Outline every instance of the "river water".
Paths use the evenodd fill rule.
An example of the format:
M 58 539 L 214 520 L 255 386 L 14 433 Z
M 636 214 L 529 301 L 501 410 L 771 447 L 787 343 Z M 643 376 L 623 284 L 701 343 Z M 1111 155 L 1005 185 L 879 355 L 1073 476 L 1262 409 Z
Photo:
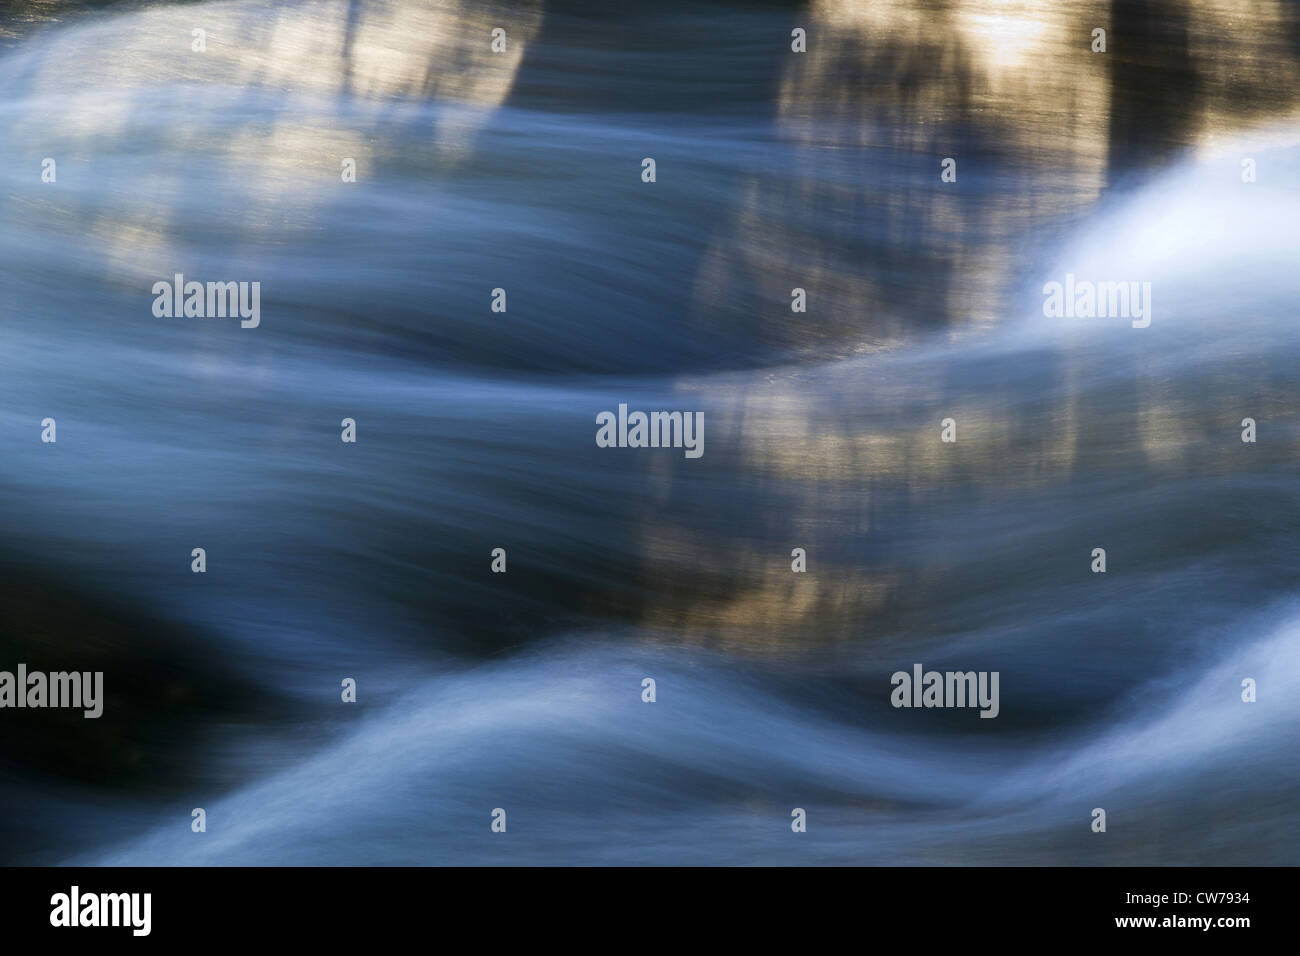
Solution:
M 0 562 L 5 570 L 0 666 L 105 671 L 104 717 L 7 710 L 0 750 L 2 862 L 167 864 L 684 863 L 1295 864 L 1300 790 L 1300 630 L 1295 222 L 1300 221 L 1300 122 L 1292 102 L 1300 34 L 1288 4 L 1188 4 L 935 2 L 661 5 L 640 12 L 599 5 L 225 0 L 187 4 L 25 5 L 0 18 Z M 596 446 L 596 414 L 619 407 L 703 411 L 705 453 Z M 925 668 L 1000 672 L 1000 712 L 892 708 L 890 674 Z M 1044 316 L 1044 283 L 1079 280 L 1150 282 L 1150 321 Z M 260 281 L 260 321 L 154 315 L 154 282 Z M 1109 53 L 1089 49 L 1092 27 L 1108 28 Z M 791 832 L 791 809 L 807 810 L 807 833 Z M 507 573 L 490 572 L 493 548 L 507 550 Z M 495 807 L 508 811 L 507 834 L 489 829 Z

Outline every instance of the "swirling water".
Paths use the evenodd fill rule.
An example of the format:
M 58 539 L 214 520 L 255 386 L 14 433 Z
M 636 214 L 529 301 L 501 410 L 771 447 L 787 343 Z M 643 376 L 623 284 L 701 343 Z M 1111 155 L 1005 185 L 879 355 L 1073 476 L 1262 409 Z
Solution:
M 921 33 L 868 40 L 825 5 L 695 7 L 599 15 L 562 5 L 233 1 L 106 10 L 44 27 L 0 53 L 0 364 L 6 590 L 5 651 L 103 660 L 110 701 L 101 722 L 58 745 L 48 724 L 3 749 L 6 861 L 153 864 L 402 863 L 1294 863 L 1298 792 L 1297 419 L 1294 232 L 1300 127 L 1282 118 L 1235 129 L 1121 181 L 1095 162 L 1105 147 L 1051 139 L 1067 110 L 1015 118 L 1007 146 L 972 104 L 937 123 L 962 149 L 960 191 L 940 192 L 937 143 L 912 129 L 945 90 L 894 82 Z M 891 708 L 889 675 L 913 664 L 1001 672 L 1000 717 Z M 705 455 L 597 448 L 594 415 L 618 405 L 705 411 Z M 1044 317 L 1040 287 L 1067 274 L 1152 282 L 1152 323 Z M 154 316 L 151 285 L 174 276 L 262 282 L 262 322 Z M 835 51 L 791 61 L 789 28 L 819 22 Z M 1243 149 L 1270 173 L 1243 189 Z M 984 78 L 1008 75 L 1003 61 L 959 67 Z M 498 56 L 484 39 L 502 22 L 512 40 Z M 1106 840 L 1089 831 L 1091 808 L 1108 809 Z M 790 312 L 790 288 L 809 289 L 809 312 Z M 340 678 L 358 680 L 358 704 L 339 702 Z M 790 832 L 790 808 L 808 809 L 808 833 Z M 37 440 L 44 416 L 58 419 L 57 444 Z M 489 572 L 492 548 L 508 549 L 508 573 Z M 207 809 L 208 833 L 190 832 L 190 808 Z M 789 572 L 793 547 L 807 549 L 809 573 Z M 510 814 L 506 836 L 488 830 L 494 807 Z M 1107 548 L 1107 574 L 1089 572 L 1092 548 Z M 338 441 L 343 417 L 359 423 L 355 446 Z M 57 158 L 57 183 L 39 181 L 42 158 Z M 202 546 L 209 571 L 190 573 L 190 548 Z M 944 417 L 958 421 L 957 443 L 938 441 Z M 1242 678 L 1258 681 L 1258 703 L 1240 701 Z M 1240 442 L 1244 417 L 1258 421 L 1259 442 Z

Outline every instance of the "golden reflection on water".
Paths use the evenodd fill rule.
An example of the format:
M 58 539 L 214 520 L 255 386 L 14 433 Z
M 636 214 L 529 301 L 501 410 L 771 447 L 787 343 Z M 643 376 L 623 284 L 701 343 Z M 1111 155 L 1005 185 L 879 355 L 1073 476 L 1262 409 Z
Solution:
M 960 598 L 936 569 L 887 569 L 875 560 L 856 567 L 826 553 L 854 538 L 870 556 L 880 489 L 891 489 L 894 510 L 909 500 L 941 509 L 956 492 L 1013 521 L 1017 498 L 1058 498 L 1062 515 L 1086 503 L 1068 489 L 1084 475 L 1101 476 L 1123 488 L 1268 467 L 1262 456 L 1243 456 L 1236 442 L 1242 394 L 1276 424 L 1267 464 L 1300 453 L 1281 425 L 1295 418 L 1286 383 L 1227 370 L 1212 373 L 1199 394 L 1156 370 L 1121 384 L 1112 397 L 1096 384 L 1105 361 L 1084 337 L 1058 341 L 1048 393 L 1037 401 L 1011 386 L 963 387 L 963 356 L 892 371 L 888 356 L 940 330 L 951 344 L 1015 319 L 1025 266 L 1043 238 L 1069 233 L 1124 176 L 1157 174 L 1186 155 L 1296 142 L 1300 10 L 1277 0 L 1172 0 L 1167 4 L 1113 4 L 1107 0 L 872 0 L 814 0 L 807 8 L 808 53 L 788 55 L 780 87 L 778 121 L 795 159 L 788 169 L 750 178 L 726 228 L 720 229 L 695 287 L 698 320 L 708 326 L 737 299 L 770 315 L 773 338 L 828 364 L 819 376 L 795 369 L 739 385 L 734 377 L 684 381 L 680 400 L 708 399 L 714 435 L 736 435 L 738 481 L 781 488 L 782 515 L 754 514 L 755 541 L 730 543 L 737 567 L 724 583 L 701 583 L 695 606 L 653 609 L 650 618 L 723 645 L 775 650 L 802 639 L 820 644 L 855 628 L 864 637 L 916 591 Z M 681 577 L 703 544 L 694 532 L 650 521 L 642 542 L 656 572 Z M 888 238 L 908 237 L 906 253 L 893 261 L 873 245 L 846 246 L 843 236 L 864 223 Z M 816 575 L 790 572 L 788 550 L 761 531 L 786 526 L 788 545 L 820 550 Z M 950 415 L 960 424 L 957 445 L 938 441 L 939 420 Z M 958 183 L 940 183 L 940 159 L 958 158 Z M 807 288 L 808 314 L 790 313 L 791 288 Z M 820 229 L 789 221 L 789 209 L 815 210 Z M 1106 29 L 1107 53 L 1092 51 L 1093 29 Z M 845 177 L 845 155 L 857 158 L 857 177 Z M 1168 221 L 1147 224 L 1158 231 L 1187 227 Z
M 133 168 L 130 182 L 106 186 L 115 199 L 104 213 L 92 202 L 75 211 L 80 230 L 103 240 L 105 262 L 115 276 L 156 277 L 174 267 L 173 218 L 183 213 L 183 196 L 195 189 L 195 171 L 168 157 L 197 151 L 209 157 L 205 190 L 229 196 L 240 218 L 231 224 L 243 239 L 263 237 L 280 241 L 320 227 L 313 212 L 336 188 L 343 158 L 353 159 L 362 178 L 387 151 L 391 125 L 421 120 L 411 107 L 435 100 L 441 107 L 425 116 L 429 129 L 425 149 L 443 163 L 470 160 L 478 131 L 509 94 L 526 50 L 541 25 L 541 0 L 503 6 L 483 3 L 322 0 L 308 4 L 228 2 L 160 6 L 72 23 L 74 28 L 32 38 L 21 51 L 35 60 L 22 74 L 21 109 L 8 128 L 13 141 L 40 143 L 44 154 L 61 157 L 62 178 L 71 182 L 78 163 L 97 154 L 147 149 L 158 161 Z M 65 194 L 35 213 L 48 225 L 69 209 L 70 198 Z M 508 23 L 506 51 L 491 50 L 491 30 Z M 204 30 L 204 52 L 192 50 L 195 29 Z

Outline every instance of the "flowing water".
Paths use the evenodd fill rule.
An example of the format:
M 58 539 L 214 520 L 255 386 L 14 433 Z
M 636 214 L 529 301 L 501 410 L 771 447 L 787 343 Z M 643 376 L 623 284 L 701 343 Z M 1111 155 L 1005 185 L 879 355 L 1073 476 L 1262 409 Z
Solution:
M 1142 21 L 1107 3 L 672 4 L 641 12 L 560 4 L 224 1 L 98 7 L 40 22 L 11 15 L 0 60 L 0 562 L 5 569 L 0 666 L 105 671 L 104 717 L 9 711 L 0 745 L 0 858 L 3 862 L 171 864 L 672 863 L 1295 863 L 1300 804 L 1300 503 L 1296 502 L 1300 123 L 1282 93 L 1298 69 L 1287 5 L 1264 4 L 1245 28 L 1225 3 L 1174 4 Z M 892 708 L 890 675 L 913 666 L 1001 673 L 1000 713 Z M 704 411 L 704 454 L 597 447 L 595 415 L 618 407 Z M 1065 277 L 1151 282 L 1151 323 L 1044 316 L 1042 286 Z M 260 281 L 261 319 L 156 317 L 152 284 L 178 274 L 201 281 Z M 1098 60 L 1086 38 L 1097 21 L 1159 53 L 1155 69 L 1192 79 L 1185 103 L 1123 58 Z M 790 52 L 793 28 L 808 29 L 809 53 Z M 945 156 L 958 157 L 957 183 L 938 177 Z M 340 702 L 342 678 L 357 680 L 358 703 Z M 808 833 L 791 833 L 793 807 L 807 809 Z M 207 573 L 190 573 L 192 548 L 206 548 Z M 808 573 L 791 573 L 791 549 L 807 550 Z M 509 812 L 507 835 L 488 828 L 496 807 Z M 339 441 L 341 419 L 356 419 L 357 443 Z M 57 443 L 39 441 L 44 417 L 57 419 Z M 207 833 L 190 832 L 193 807 L 207 810 Z M 496 547 L 508 551 L 507 574 L 488 570 Z M 1240 158 L 1256 160 L 1258 181 L 1242 183 Z M 1104 837 L 1089 828 L 1096 806 L 1110 818 Z

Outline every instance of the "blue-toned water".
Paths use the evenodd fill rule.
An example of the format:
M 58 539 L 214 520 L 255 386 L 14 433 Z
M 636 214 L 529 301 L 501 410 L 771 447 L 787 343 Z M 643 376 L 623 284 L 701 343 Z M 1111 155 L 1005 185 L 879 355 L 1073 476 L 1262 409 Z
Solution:
M 1300 122 L 1243 120 L 1121 178 L 1090 131 L 1065 123 L 1089 101 L 1047 97 L 1048 115 L 982 116 L 980 99 L 1021 68 L 1009 57 L 961 66 L 991 85 L 955 114 L 933 112 L 945 89 L 894 82 L 922 36 L 829 16 L 826 5 L 667 7 L 653 17 L 570 6 L 239 1 L 108 9 L 33 29 L 0 53 L 0 560 L 7 571 L 0 665 L 104 667 L 106 715 L 71 738 L 39 713 L 0 740 L 3 862 L 168 864 L 509 863 L 1296 863 L 1300 654 L 1296 272 Z M 890 674 L 912 667 L 1001 672 L 1000 715 L 890 707 Z M 618 407 L 704 411 L 704 454 L 596 447 L 596 414 Z M 1066 276 L 1151 282 L 1153 320 L 1045 318 L 1041 286 Z M 260 281 L 262 319 L 155 317 L 154 282 Z M 789 53 L 791 26 L 820 24 L 806 60 Z M 939 158 L 959 153 L 958 183 L 939 182 Z M 1107 809 L 1108 833 L 1090 832 L 1092 808 Z M 808 810 L 808 833 L 791 833 L 793 807 Z M 193 547 L 207 549 L 207 573 L 190 573 Z M 357 680 L 358 703 L 340 702 L 342 678 Z M 808 573 L 791 573 L 791 549 L 807 550 Z M 808 290 L 808 312 L 790 311 L 792 288 Z M 511 39 L 503 55 L 488 47 L 497 24 Z M 190 832 L 193 807 L 206 808 L 208 832 Z M 507 834 L 490 832 L 495 807 L 509 812 Z M 57 443 L 40 442 L 43 418 L 57 419 Z M 508 573 L 489 571 L 496 547 L 508 550 Z M 356 419 L 357 443 L 339 441 L 342 419 Z M 1266 174 L 1242 183 L 1243 154 Z

